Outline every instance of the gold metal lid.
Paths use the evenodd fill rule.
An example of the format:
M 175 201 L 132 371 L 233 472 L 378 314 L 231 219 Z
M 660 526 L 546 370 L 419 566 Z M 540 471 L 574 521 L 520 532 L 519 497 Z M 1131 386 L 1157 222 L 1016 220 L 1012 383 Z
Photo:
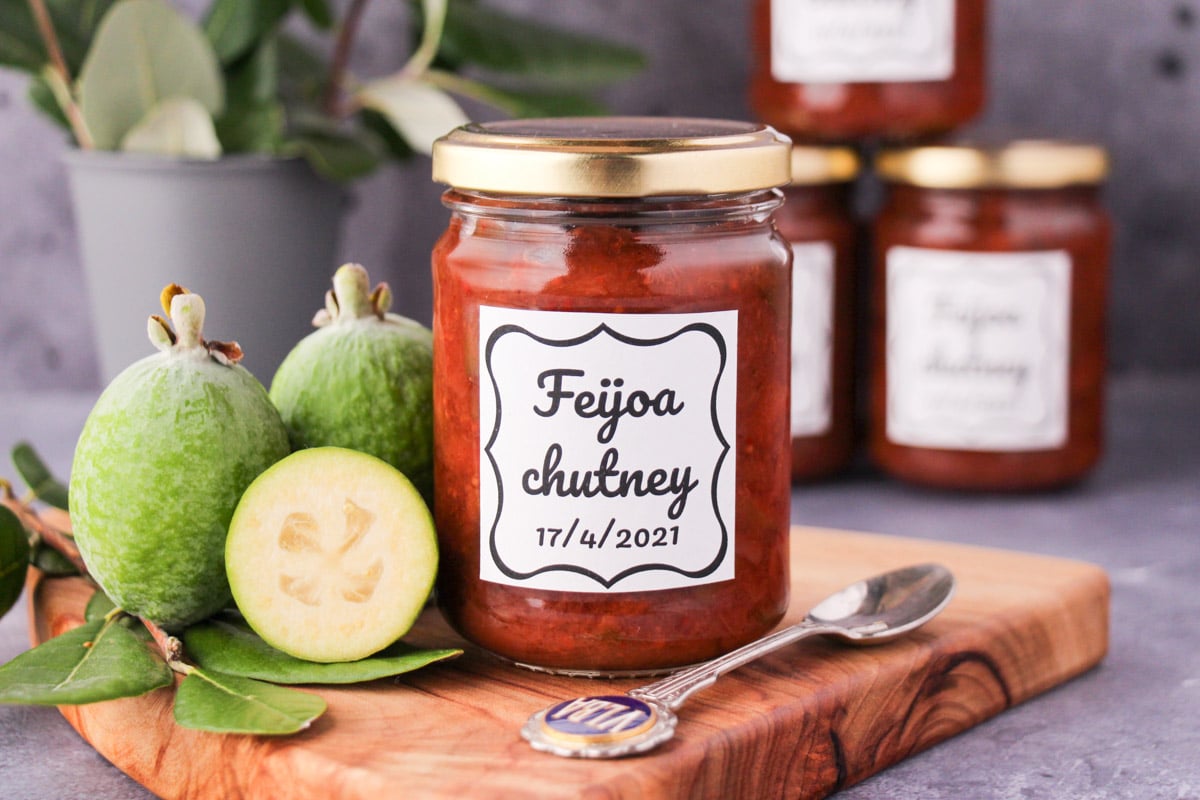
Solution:
M 791 152 L 791 184 L 796 185 L 817 185 L 849 182 L 859 175 L 861 162 L 856 152 L 850 147 L 828 147 L 804 145 L 794 145 Z
M 560 197 L 631 197 L 736 193 L 776 187 L 790 182 L 789 140 L 767 125 L 712 119 L 636 117 L 582 117 L 512 120 L 462 126 L 433 143 L 433 179 L 456 188 L 495 193 Z
M 1045 140 L 1023 140 L 996 146 L 958 144 L 913 147 L 884 150 L 876 158 L 876 170 L 886 180 L 929 188 L 959 189 L 974 188 L 1050 189 L 1102 183 L 1108 174 L 1109 164 L 1107 152 L 1099 145 Z

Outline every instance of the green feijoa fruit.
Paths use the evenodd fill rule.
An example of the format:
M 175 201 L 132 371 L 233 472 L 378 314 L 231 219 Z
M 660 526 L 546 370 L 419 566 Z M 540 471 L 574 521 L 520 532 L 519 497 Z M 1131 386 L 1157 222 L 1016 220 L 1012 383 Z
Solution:
M 151 317 L 148 330 L 160 352 L 134 363 L 110 382 L 88 416 L 75 451 L 69 490 L 69 503 L 76 541 L 90 572 L 110 598 L 125 611 L 151 620 L 168 629 L 177 629 L 211 615 L 229 604 L 230 594 L 223 563 L 227 526 L 242 492 L 258 474 L 289 453 L 286 431 L 263 386 L 236 361 L 242 356 L 237 345 L 203 341 L 204 303 L 199 296 L 171 285 L 162 295 L 174 329 L 160 316 Z
M 421 611 L 433 585 L 438 559 L 435 531 L 429 510 L 409 480 L 391 465 L 367 454 L 345 448 L 323 447 L 297 451 L 263 473 L 247 488 L 231 520 L 226 549 L 227 574 L 237 606 L 249 626 L 269 645 L 294 657 L 319 662 L 354 661 L 383 649 L 407 633 Z
M 405 473 L 429 504 L 432 500 L 432 333 L 417 322 L 388 312 L 392 296 L 385 283 L 370 291 L 368 273 L 358 264 L 347 264 L 337 270 L 324 308 L 313 320 L 318 329 L 300 341 L 285 359 L 271 381 L 270 394 L 287 427 L 293 449 L 322 446 L 346 447 L 374 455 Z

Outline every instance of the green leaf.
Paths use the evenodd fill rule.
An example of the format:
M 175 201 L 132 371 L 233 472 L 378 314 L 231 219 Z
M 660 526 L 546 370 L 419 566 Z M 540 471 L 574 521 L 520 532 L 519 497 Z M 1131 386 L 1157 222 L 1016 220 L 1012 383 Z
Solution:
M 328 30 L 333 27 L 334 19 L 333 12 L 326 0 L 300 0 L 300 8 L 312 24 L 319 29 Z
M 326 703 L 320 696 L 250 679 L 194 668 L 181 684 L 175 698 L 174 715 L 177 723 L 186 728 L 219 733 L 264 734 L 290 734 L 306 728 L 326 710 Z
M 568 84 L 574 87 L 606 83 L 632 76 L 645 67 L 645 60 L 636 48 L 527 19 L 468 0 L 451 0 L 439 55 L 452 64 L 470 64 L 495 72 L 516 75 L 550 84 Z
M 55 478 L 45 463 L 31 445 L 26 442 L 20 442 L 12 449 L 11 458 L 16 469 L 35 496 L 51 505 L 64 510 L 68 507 L 67 487 Z
M 290 9 L 291 0 L 215 0 L 203 22 L 203 30 L 222 64 L 229 65 L 256 47 L 258 43 L 273 32 Z
M 241 620 L 229 618 L 215 618 L 188 628 L 182 635 L 187 652 L 202 668 L 228 674 L 286 684 L 350 684 L 403 674 L 435 662 L 459 656 L 463 651 L 454 649 L 420 650 L 398 642 L 373 656 L 353 662 L 333 663 L 317 663 L 296 658 L 277 650 L 266 643 Z
M 355 94 L 359 104 L 381 113 L 411 147 L 418 152 L 428 154 L 435 140 L 470 120 L 453 99 L 442 90 L 424 82 L 396 74 L 366 84 Z
M 70 124 L 50 85 L 42 74 L 35 74 L 30 77 L 27 93 L 31 105 L 60 127 L 69 132 Z
M 18 600 L 24 586 L 29 559 L 30 547 L 27 533 L 15 513 L 5 506 L 0 506 L 0 617 L 4 616 Z
M 29 562 L 50 577 L 61 577 L 79 574 L 79 570 L 72 562 L 56 549 L 44 543 L 39 543 L 34 550 Z
M 282 105 L 277 101 L 279 82 L 279 50 L 275 36 L 270 36 L 234 66 L 227 70 L 226 108 L 223 114 L 215 120 L 217 136 L 226 152 L 244 152 L 273 153 L 277 151 L 283 136 L 285 116 Z
M 48 59 L 33 18 L 30 12 L 27 0 L 0 0 L 0 19 L 4 20 L 0 27 L 0 65 L 18 68 L 33 73 L 38 72 Z
M 203 34 L 193 23 L 162 0 L 122 0 L 103 20 L 79 78 L 78 89 L 82 114 L 98 149 L 116 149 L 129 130 L 142 121 L 155 105 L 167 98 L 182 97 L 195 99 L 212 116 L 219 114 L 224 106 L 223 84 L 215 53 Z
M 319 102 L 328 77 L 328 65 L 322 57 L 307 46 L 293 37 L 282 33 L 276 39 L 279 63 L 279 94 L 286 104 L 316 106 Z
M 345 182 L 367 175 L 378 167 L 382 146 L 364 132 L 344 132 L 329 130 L 305 129 L 293 135 L 285 141 L 281 149 L 281 154 L 304 157 L 319 175 L 334 181 Z
M 127 626 L 134 622 L 125 616 L 111 619 L 92 621 L 49 640 L 0 667 L 0 703 L 47 705 L 76 705 L 138 695 L 172 684 L 173 674 L 163 659 L 148 644 L 148 635 L 140 635 Z
M 183 97 L 171 97 L 160 102 L 150 109 L 145 118 L 127 132 L 121 141 L 120 150 L 127 152 L 201 159 L 216 159 L 221 155 L 222 149 L 215 130 L 212 118 L 204 107 L 194 99 Z
M 116 608 L 116 604 L 101 590 L 96 590 L 85 607 L 85 620 L 89 621 L 102 620 Z
M 370 109 L 361 109 L 358 115 L 364 128 L 377 136 L 385 148 L 387 155 L 394 159 L 402 161 L 411 158 L 415 153 L 411 146 L 399 135 L 383 115 Z
M 276 103 L 240 107 L 229 111 L 216 121 L 215 128 L 217 136 L 226 152 L 257 153 L 272 154 L 278 152 L 282 140 L 285 121 L 285 116 L 282 106 Z

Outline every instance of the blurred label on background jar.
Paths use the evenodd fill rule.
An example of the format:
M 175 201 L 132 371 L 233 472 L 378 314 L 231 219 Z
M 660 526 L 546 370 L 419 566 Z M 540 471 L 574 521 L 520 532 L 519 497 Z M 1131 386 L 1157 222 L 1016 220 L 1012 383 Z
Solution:
M 793 436 L 810 436 L 824 434 L 831 424 L 833 309 L 835 250 L 829 242 L 808 243 L 792 243 L 793 259 L 793 281 L 791 379 L 791 432 Z
M 887 251 L 887 438 L 899 444 L 965 450 L 1027 451 L 1061 447 L 1067 436 L 1071 260 L 1065 251 L 997 253 L 966 252 L 897 246 Z
M 734 578 L 735 461 L 729 450 L 736 437 L 737 311 L 676 314 L 621 314 L 543 311 L 480 306 L 480 578 L 495 583 L 559 591 L 654 591 L 728 580 Z
M 771 71 L 776 81 L 801 83 L 840 83 L 947 80 L 954 70 L 954 0 L 771 0 Z

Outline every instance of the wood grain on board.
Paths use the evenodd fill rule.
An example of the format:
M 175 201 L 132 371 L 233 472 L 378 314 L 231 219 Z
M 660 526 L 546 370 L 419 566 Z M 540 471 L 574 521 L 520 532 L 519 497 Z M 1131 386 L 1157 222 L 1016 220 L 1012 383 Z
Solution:
M 427 611 L 407 641 L 424 646 L 465 646 L 465 656 L 395 679 L 337 688 L 312 687 L 327 699 L 330 710 L 305 733 L 285 738 L 213 735 L 179 728 L 171 719 L 172 688 L 141 697 L 61 709 L 70 724 L 107 759 L 164 798 L 501 798 L 657 798 L 824 797 L 1095 666 L 1107 652 L 1109 585 L 1104 571 L 1091 564 L 1028 554 L 872 534 L 797 528 L 792 541 L 792 609 L 784 623 L 799 621 L 810 606 L 844 585 L 884 570 L 924 561 L 943 562 L 958 577 L 958 593 L 940 617 L 901 640 L 864 649 L 813 639 L 790 646 L 719 680 L 682 707 L 677 737 L 649 755 L 614 761 L 566 760 L 532 751 L 517 733 L 529 714 L 563 698 L 631 689 L 645 680 L 594 681 L 543 675 L 509 666 L 460 641 L 434 611 Z M 35 644 L 79 624 L 90 589 L 79 578 L 38 581 L 31 599 L 31 637 Z

